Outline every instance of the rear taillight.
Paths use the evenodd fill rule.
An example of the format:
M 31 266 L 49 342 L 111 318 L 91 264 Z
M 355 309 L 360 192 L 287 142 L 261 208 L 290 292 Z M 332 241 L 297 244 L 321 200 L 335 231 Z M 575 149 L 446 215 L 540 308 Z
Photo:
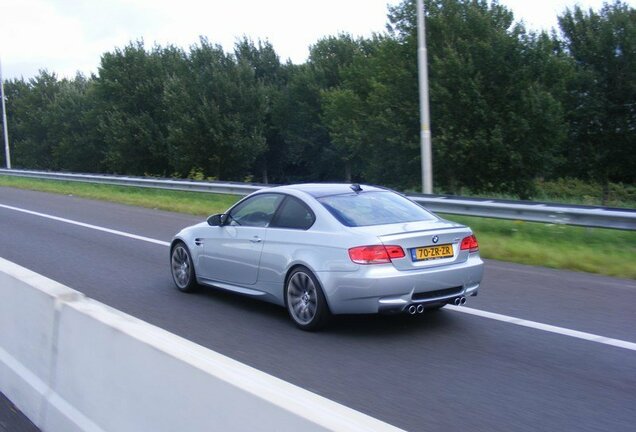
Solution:
M 463 250 L 467 250 L 470 252 L 475 252 L 479 250 L 479 247 L 478 242 L 474 234 L 469 236 L 464 238 L 461 243 L 460 249 Z
M 397 259 L 405 257 L 404 251 L 400 246 L 388 245 L 389 246 L 381 245 L 372 245 L 370 246 L 363 246 L 350 248 L 348 252 L 351 260 L 355 263 L 362 264 L 373 264 L 390 263 L 392 259 Z

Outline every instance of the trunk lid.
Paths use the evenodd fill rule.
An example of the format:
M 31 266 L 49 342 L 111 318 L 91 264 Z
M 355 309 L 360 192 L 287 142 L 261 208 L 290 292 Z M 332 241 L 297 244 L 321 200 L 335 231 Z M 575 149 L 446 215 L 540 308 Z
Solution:
M 399 270 L 413 270 L 448 265 L 464 261 L 468 258 L 469 252 L 460 250 L 460 245 L 463 238 L 472 234 L 471 230 L 463 225 L 441 219 L 440 220 L 416 222 L 355 228 L 358 230 L 365 230 L 369 234 L 374 233 L 384 245 L 397 245 L 403 247 L 406 257 L 392 260 L 394 266 Z

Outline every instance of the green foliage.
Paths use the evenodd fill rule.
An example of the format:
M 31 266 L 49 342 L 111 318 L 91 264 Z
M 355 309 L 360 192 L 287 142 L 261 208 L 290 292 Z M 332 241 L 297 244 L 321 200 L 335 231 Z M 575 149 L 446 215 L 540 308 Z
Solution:
M 157 46 L 151 51 L 146 50 L 143 43 L 139 41 L 103 55 L 95 85 L 98 98 L 99 120 L 99 130 L 106 145 L 104 163 L 107 171 L 139 175 L 145 172 L 153 174 L 167 174 L 172 168 L 169 163 L 167 138 L 168 110 L 162 97 L 169 77 L 183 71 L 183 51 L 173 47 L 162 48 Z
M 532 195 L 532 179 L 549 171 L 556 150 L 564 137 L 561 105 L 538 75 L 532 60 L 537 57 L 536 50 L 540 49 L 535 42 L 537 35 L 527 35 L 522 25 L 513 25 L 513 14 L 503 6 L 482 1 L 439 0 L 427 2 L 427 39 L 430 67 L 432 127 L 435 166 L 445 168 L 435 170 L 435 182 L 451 194 L 466 185 L 477 191 L 512 192 L 524 197 Z M 407 52 L 415 53 L 416 34 L 414 2 L 406 2 L 392 10 L 390 17 L 394 32 L 403 43 L 411 46 Z
M 564 170 L 567 174 L 581 178 L 590 178 L 606 183 L 611 180 L 632 183 L 636 182 L 636 159 L 634 134 L 636 130 L 636 10 L 617 0 L 612 4 L 605 4 L 598 13 L 591 10 L 586 12 L 577 6 L 572 10 L 567 10 L 559 19 L 565 45 L 575 64 L 576 75 L 568 84 L 568 94 L 565 100 L 568 107 L 569 135 L 568 145 L 564 151 L 566 159 Z
M 213 181 L 218 180 L 214 177 L 206 177 L 202 169 L 194 167 L 190 171 L 187 176 L 187 180 L 188 179 L 199 181 Z
M 284 91 L 288 78 L 287 69 L 283 66 L 271 43 L 259 41 L 257 46 L 250 40 L 245 38 L 236 44 L 235 55 L 238 62 L 253 70 L 256 81 L 261 88 L 263 98 L 261 107 L 263 127 L 264 149 L 255 159 L 253 166 L 253 171 L 262 173 L 262 183 L 269 183 L 270 178 L 277 182 L 285 182 L 285 156 L 287 144 L 282 134 L 284 126 L 280 121 L 281 117 L 280 112 L 284 104 Z M 247 177 L 253 178 L 255 176 L 251 174 Z
M 320 97 L 321 111 L 321 120 L 329 133 L 330 146 L 328 155 L 336 167 L 344 166 L 344 172 L 332 174 L 348 182 L 352 181 L 352 166 L 355 171 L 354 176 L 359 179 L 362 166 L 362 154 L 366 149 L 367 139 L 366 132 L 368 121 L 368 107 L 362 97 L 352 89 L 353 85 L 352 80 L 348 78 L 355 62 L 362 58 L 364 62 L 363 41 L 351 39 L 351 36 L 342 34 L 337 37 L 324 38 L 311 48 L 310 59 L 316 78 L 322 89 Z
M 610 183 L 606 185 L 599 183 L 591 182 L 573 178 L 564 178 L 550 181 L 538 180 L 536 183 L 537 192 L 534 198 L 539 200 L 570 203 L 590 205 L 604 205 L 613 207 L 636 208 L 636 185 L 629 185 L 618 183 Z
M 17 167 L 26 167 L 34 169 L 46 169 L 100 172 L 102 158 L 100 138 L 97 129 L 98 124 L 95 114 L 94 82 L 79 74 L 72 80 L 58 80 L 56 76 L 45 71 L 41 71 L 38 75 L 27 82 L 23 80 L 9 81 L 6 86 L 6 93 L 8 100 L 8 123 L 10 127 L 10 138 L 13 145 L 12 154 L 13 165 Z
M 63 80 L 60 86 L 59 93 L 50 108 L 49 116 L 53 125 L 48 131 L 52 142 L 51 161 L 55 169 L 82 172 L 98 172 L 102 169 L 103 151 L 103 141 L 99 133 L 94 81 L 79 75 L 72 81 Z
M 316 79 L 314 71 L 310 64 L 300 65 L 288 65 L 290 77 L 274 119 L 279 128 L 286 143 L 285 160 L 285 180 L 289 182 L 304 181 L 318 181 L 330 178 L 328 173 L 333 170 L 333 160 L 330 156 L 331 148 L 328 132 L 321 119 L 321 88 Z
M 309 61 L 301 65 L 282 64 L 273 46 L 267 41 L 238 40 L 231 54 L 204 38 L 186 51 L 170 45 L 147 48 L 141 40 L 103 54 L 97 76 L 60 79 L 44 70 L 32 79 L 7 81 L 8 111 L 14 167 L 163 176 L 178 173 L 182 176 L 281 183 L 342 180 L 381 184 L 404 190 L 420 190 L 420 133 L 415 0 L 405 0 L 389 9 L 387 32 L 364 39 L 345 34 L 324 37 L 310 47 Z M 567 176 L 601 185 L 601 203 L 613 203 L 612 183 L 635 184 L 636 154 L 634 150 L 636 123 L 636 10 L 619 1 L 605 5 L 597 12 L 576 7 L 559 16 L 561 33 L 529 32 L 515 21 L 511 11 L 494 0 L 425 0 L 435 185 L 438 192 L 486 194 L 542 199 L 542 186 Z M 585 191 L 579 201 L 588 202 Z
M 12 158 L 14 166 L 27 166 L 37 169 L 47 169 L 51 163 L 54 141 L 51 136 L 50 131 L 53 126 L 51 116 L 51 108 L 60 92 L 61 85 L 56 76 L 45 71 L 41 71 L 38 75 L 27 82 L 21 80 L 8 82 L 5 87 L 7 99 L 8 123 L 11 127 L 10 131 L 13 144 Z
M 170 76 L 162 96 L 166 107 L 170 107 L 167 116 L 167 139 L 169 146 L 169 159 L 174 170 L 187 173 L 192 167 L 200 167 L 206 175 L 225 180 L 238 180 L 249 174 L 252 164 L 265 151 L 264 122 L 265 93 L 262 82 L 257 79 L 254 68 L 246 61 L 236 62 L 233 57 L 225 53 L 220 46 L 211 44 L 203 37 L 199 45 L 192 47 L 182 74 Z
M 329 130 L 331 139 L 337 154 L 345 162 L 345 181 L 351 182 L 352 178 L 351 167 L 353 161 L 359 159 L 364 148 L 363 143 L 366 141 L 364 135 L 366 120 L 363 103 L 359 96 L 349 89 L 334 88 L 323 93 L 323 120 Z

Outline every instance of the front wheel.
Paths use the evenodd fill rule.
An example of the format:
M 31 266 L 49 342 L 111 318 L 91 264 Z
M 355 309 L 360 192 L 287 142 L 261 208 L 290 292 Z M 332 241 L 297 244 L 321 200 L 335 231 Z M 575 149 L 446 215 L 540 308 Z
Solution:
M 297 267 L 288 277 L 285 289 L 285 295 L 286 305 L 289 315 L 297 326 L 303 330 L 313 331 L 325 326 L 330 314 L 325 298 L 324 294 L 316 277 L 307 268 L 301 267 Z
M 195 271 L 190 253 L 187 247 L 184 243 L 180 242 L 173 247 L 171 254 L 171 271 L 174 282 L 178 289 L 183 292 L 191 292 L 198 288 Z

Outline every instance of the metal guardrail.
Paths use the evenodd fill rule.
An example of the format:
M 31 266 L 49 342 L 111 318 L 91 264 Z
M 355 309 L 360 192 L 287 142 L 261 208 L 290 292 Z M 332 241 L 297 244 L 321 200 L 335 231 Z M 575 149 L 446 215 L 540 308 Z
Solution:
M 408 196 L 413 200 L 423 205 L 434 212 L 504 219 L 593 227 L 629 230 L 636 230 L 636 210 L 628 209 L 619 209 L 588 206 L 561 205 L 552 203 L 515 202 L 484 199 L 478 200 L 460 198 Z
M 535 202 L 527 201 L 514 201 L 432 195 L 408 194 L 409 198 L 435 212 L 452 214 L 516 220 L 629 230 L 636 230 L 636 209 L 623 209 Z M 0 175 L 104 184 L 213 193 L 244 195 L 272 185 L 265 185 L 229 182 L 210 182 L 123 176 L 66 173 L 0 169 Z
M 230 182 L 208 182 L 189 180 L 179 180 L 143 177 L 91 174 L 67 173 L 21 170 L 14 170 L 0 169 L 0 174 L 21 177 L 69 181 L 126 186 L 131 186 L 162 189 L 240 195 L 246 195 L 263 188 L 264 186 L 244 183 Z

